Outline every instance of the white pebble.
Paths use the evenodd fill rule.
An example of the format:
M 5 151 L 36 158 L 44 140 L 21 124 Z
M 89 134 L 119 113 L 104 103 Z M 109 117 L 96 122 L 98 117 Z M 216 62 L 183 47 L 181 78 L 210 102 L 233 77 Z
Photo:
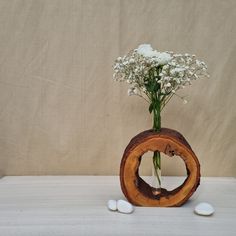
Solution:
M 107 203 L 107 205 L 108 209 L 112 211 L 116 211 L 117 209 L 117 201 L 115 200 L 109 200 Z
M 117 208 L 119 212 L 127 214 L 131 213 L 135 210 L 134 209 L 133 205 L 132 205 L 128 202 L 124 200 L 118 200 L 117 203 Z
M 204 202 L 200 203 L 196 206 L 194 211 L 195 211 L 196 214 L 200 215 L 209 216 L 213 214 L 215 210 L 214 210 L 213 206 L 208 203 Z

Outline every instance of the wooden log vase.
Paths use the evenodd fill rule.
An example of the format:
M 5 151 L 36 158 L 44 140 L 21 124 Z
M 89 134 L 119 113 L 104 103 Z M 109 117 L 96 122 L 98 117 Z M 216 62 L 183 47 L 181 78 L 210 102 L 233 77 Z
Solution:
M 163 207 L 180 206 L 188 200 L 195 191 L 200 183 L 200 165 L 196 156 L 185 138 L 177 131 L 165 128 L 162 128 L 159 133 L 152 130 L 145 131 L 139 134 L 132 139 L 126 148 L 123 155 L 120 167 L 120 178 L 121 188 L 128 201 L 133 204 L 139 206 L 152 206 Z M 148 151 L 159 151 L 171 157 L 175 155 L 180 156 L 185 163 L 187 172 L 187 176 L 183 184 L 173 190 L 169 191 L 163 188 L 161 189 L 161 193 L 157 195 L 153 195 L 154 188 L 145 182 L 139 175 L 139 168 L 143 154 Z

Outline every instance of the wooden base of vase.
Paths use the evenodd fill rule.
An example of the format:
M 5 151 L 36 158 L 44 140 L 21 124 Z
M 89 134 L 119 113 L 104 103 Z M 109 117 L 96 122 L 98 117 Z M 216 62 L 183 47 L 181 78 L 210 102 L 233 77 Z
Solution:
M 124 194 L 129 201 L 131 203 L 138 206 L 157 206 L 161 207 L 180 206 L 188 200 L 195 191 L 200 183 L 200 165 L 196 156 L 190 146 L 182 135 L 177 131 L 165 128 L 162 128 L 160 132 L 155 132 L 152 130 L 148 130 L 141 133 L 134 137 L 130 142 L 124 152 L 120 167 L 120 177 L 121 187 Z M 169 156 L 173 156 L 176 155 L 181 157 L 185 163 L 187 172 L 187 177 L 182 185 L 171 191 L 165 189 L 161 189 L 161 193 L 157 195 L 152 194 L 154 189 L 139 176 L 139 168 L 141 161 L 142 155 L 148 151 L 159 151 L 164 153 Z

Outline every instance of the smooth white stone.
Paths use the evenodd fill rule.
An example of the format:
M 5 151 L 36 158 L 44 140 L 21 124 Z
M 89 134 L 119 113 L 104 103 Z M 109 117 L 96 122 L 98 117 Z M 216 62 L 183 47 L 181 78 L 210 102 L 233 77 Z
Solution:
M 213 206 L 208 203 L 204 202 L 203 202 L 201 203 L 200 203 L 196 206 L 194 211 L 199 215 L 201 215 L 208 216 L 213 214 L 215 210 L 214 210 Z
M 124 200 L 118 200 L 117 203 L 117 208 L 119 212 L 127 214 L 131 213 L 135 210 L 134 209 L 133 205 L 128 202 Z
M 107 205 L 108 209 L 112 211 L 116 211 L 117 209 L 117 201 L 115 200 L 109 200 L 107 203 Z

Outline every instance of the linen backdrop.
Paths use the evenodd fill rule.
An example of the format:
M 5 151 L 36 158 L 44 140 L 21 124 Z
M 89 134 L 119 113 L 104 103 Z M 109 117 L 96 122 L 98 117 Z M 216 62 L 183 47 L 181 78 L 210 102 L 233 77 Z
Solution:
M 211 78 L 194 82 L 192 86 L 181 91 L 181 95 L 186 95 L 189 102 L 184 106 L 179 98 L 174 98 L 165 109 L 162 115 L 162 126 L 178 130 L 186 137 L 201 162 L 202 176 L 235 176 L 236 170 L 236 101 L 236 80 L 235 76 L 236 48 L 236 0 L 79 0 L 0 0 L 0 175 L 62 175 L 66 174 L 93 175 L 113 175 L 119 173 L 119 165 L 124 149 L 132 137 L 138 133 L 151 127 L 152 123 L 147 104 L 137 97 L 127 97 L 127 85 L 112 81 L 112 66 L 114 59 L 143 43 L 151 43 L 153 47 L 161 51 L 171 50 L 177 52 L 195 54 L 208 64 Z M 181 175 L 185 173 L 183 161 L 177 159 L 163 158 L 163 175 Z M 141 166 L 143 174 L 149 174 L 151 169 L 151 158 L 145 157 Z

